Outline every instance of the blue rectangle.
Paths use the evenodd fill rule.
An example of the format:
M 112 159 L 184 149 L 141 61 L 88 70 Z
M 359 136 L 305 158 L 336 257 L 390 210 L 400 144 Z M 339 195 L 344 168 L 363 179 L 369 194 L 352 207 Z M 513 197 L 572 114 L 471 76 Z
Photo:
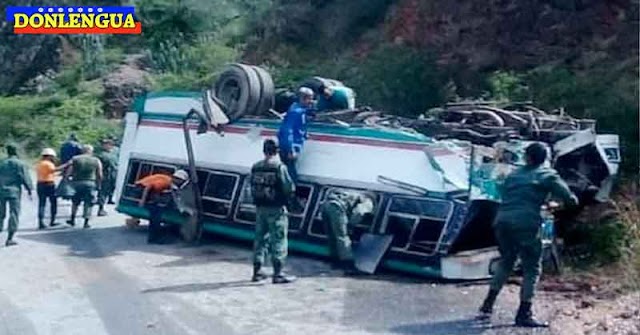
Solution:
M 6 21 L 13 22 L 14 14 L 22 13 L 23 14 L 32 15 L 37 13 L 46 14 L 53 14 L 62 13 L 66 14 L 73 13 L 80 13 L 85 14 L 89 13 L 93 14 L 112 13 L 135 14 L 135 7 L 131 6 L 57 6 L 10 6 L 6 8 Z

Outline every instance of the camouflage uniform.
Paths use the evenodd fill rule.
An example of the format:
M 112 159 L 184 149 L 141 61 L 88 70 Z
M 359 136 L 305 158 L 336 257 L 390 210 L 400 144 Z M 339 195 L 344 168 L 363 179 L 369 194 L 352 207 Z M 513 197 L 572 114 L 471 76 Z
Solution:
M 73 225 L 78 208 L 81 202 L 83 203 L 83 217 L 85 220 L 85 227 L 90 219 L 98 180 L 97 179 L 98 170 L 101 169 L 101 164 L 99 159 L 89 154 L 83 154 L 72 158 L 72 183 L 75 193 L 72 199 L 72 209 L 71 220 L 68 222 Z
M 3 230 L 4 222 L 6 215 L 7 204 L 9 208 L 8 233 L 8 241 L 12 239 L 19 226 L 19 218 L 21 207 L 22 186 L 31 194 L 33 188 L 33 184 L 27 166 L 13 154 L 0 162 L 0 231 Z
M 348 233 L 349 228 L 359 223 L 364 215 L 373 212 L 374 205 L 372 199 L 362 194 L 362 192 L 334 190 L 330 190 L 322 206 L 322 219 L 325 225 L 325 230 L 328 235 L 330 255 L 333 259 L 341 263 L 353 261 L 353 257 L 351 245 L 351 240 Z
M 251 186 L 252 194 L 256 208 L 256 227 L 254 245 L 254 269 L 260 269 L 264 262 L 268 245 L 275 274 L 279 274 L 286 260 L 287 252 L 288 217 L 285 205 L 296 189 L 284 165 L 280 161 L 270 159 L 261 161 L 253 165 L 251 175 Z
M 502 202 L 494 223 L 494 228 L 501 256 L 501 262 L 492 280 L 490 288 L 498 293 L 511 273 L 516 260 L 520 256 L 524 276 L 520 296 L 521 302 L 530 303 L 534 296 L 535 287 L 541 271 L 542 248 L 541 231 L 541 208 L 550 193 L 560 198 L 568 205 L 572 206 L 577 205 L 577 200 L 566 184 L 553 169 L 542 167 L 530 167 L 526 166 L 518 169 L 508 176 L 502 188 Z
M 101 161 L 103 172 L 103 177 L 98 195 L 98 204 L 102 212 L 105 204 L 112 199 L 116 184 L 118 164 L 118 157 L 114 148 L 110 151 L 103 151 L 96 156 Z

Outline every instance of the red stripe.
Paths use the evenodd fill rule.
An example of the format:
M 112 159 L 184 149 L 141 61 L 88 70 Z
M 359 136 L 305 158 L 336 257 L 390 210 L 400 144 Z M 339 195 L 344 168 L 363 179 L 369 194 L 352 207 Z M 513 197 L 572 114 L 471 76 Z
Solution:
M 362 145 L 377 147 L 384 147 L 408 150 L 422 151 L 428 146 L 425 144 L 409 143 L 403 142 L 369 139 L 340 136 L 320 134 L 310 134 L 309 139 L 314 141 Z M 183 128 L 180 124 L 146 120 L 141 122 L 141 125 L 146 126 L 168 128 Z M 249 132 L 249 128 L 233 126 L 226 126 L 223 128 L 225 133 L 241 134 L 245 134 Z M 278 133 L 274 130 L 263 130 L 260 132 L 260 136 L 266 137 L 269 136 L 274 136 Z M 434 156 L 449 154 L 448 150 L 437 150 L 433 152 Z M 189 129 L 196 129 L 197 125 L 191 124 Z
M 29 27 L 21 28 L 14 28 L 14 33 L 17 34 L 141 34 L 141 24 L 137 21 L 134 28 L 99 28 L 95 27 L 91 28 L 36 28 Z

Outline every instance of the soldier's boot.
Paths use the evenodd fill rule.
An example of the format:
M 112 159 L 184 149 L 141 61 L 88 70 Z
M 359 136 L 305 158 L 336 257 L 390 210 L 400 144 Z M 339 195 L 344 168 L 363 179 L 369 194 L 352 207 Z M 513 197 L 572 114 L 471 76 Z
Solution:
M 15 232 L 9 232 L 8 235 L 8 237 L 5 243 L 6 248 L 7 247 L 17 245 L 17 241 L 16 243 L 13 239 L 13 235 L 14 237 Z
M 265 272 L 261 270 L 261 264 L 254 264 L 253 271 L 253 275 L 251 281 L 254 282 L 261 282 L 267 279 L 268 277 Z
M 84 225 L 83 228 L 86 229 L 91 228 L 91 226 L 89 224 L 89 219 L 85 219 L 84 221 Z
M 103 205 L 100 205 L 99 208 L 97 215 L 98 216 L 100 217 L 107 216 L 107 212 L 105 210 Z
M 275 261 L 273 265 L 274 269 L 274 274 L 272 279 L 272 283 L 275 284 L 284 284 L 291 283 L 297 280 L 296 276 L 288 275 L 282 271 L 282 265 L 279 261 Z
M 489 320 L 493 312 L 493 307 L 494 305 L 499 292 L 495 290 L 489 290 L 489 291 L 482 305 L 479 310 L 478 314 L 476 318 L 479 320 Z
M 115 204 L 115 203 L 112 197 L 109 198 L 107 203 L 111 205 Z
M 546 323 L 543 323 L 536 320 L 533 317 L 531 309 L 532 305 L 530 302 L 526 303 L 527 302 L 522 302 L 519 308 L 516 316 L 515 323 L 517 327 L 537 328 L 544 327 L 550 326 Z
M 66 222 L 69 226 L 74 227 L 75 225 L 75 217 L 73 216 L 68 220 Z
M 45 229 L 46 227 L 46 226 L 41 218 L 40 220 L 39 218 L 38 225 L 38 229 L 41 230 Z
M 52 219 L 49 224 L 50 227 L 55 227 L 59 225 L 60 224 L 54 221 L 56 220 Z

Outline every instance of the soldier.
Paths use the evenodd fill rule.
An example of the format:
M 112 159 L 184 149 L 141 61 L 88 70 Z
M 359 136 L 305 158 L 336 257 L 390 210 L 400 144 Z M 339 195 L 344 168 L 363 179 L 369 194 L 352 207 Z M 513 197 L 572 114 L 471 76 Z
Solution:
M 265 158 L 252 166 L 250 179 L 251 187 L 251 192 L 256 209 L 256 227 L 254 245 L 254 265 L 252 281 L 257 282 L 267 279 L 266 274 L 261 270 L 267 250 L 268 242 L 274 271 L 272 282 L 276 284 L 292 283 L 297 278 L 285 274 L 282 270 L 287 256 L 287 248 L 288 218 L 285 206 L 296 189 L 287 171 L 286 166 L 277 160 L 278 147 L 275 141 L 268 139 L 264 141 L 263 150 Z
M 5 246 L 12 246 L 17 244 L 13 239 L 15 233 L 18 229 L 21 203 L 22 187 L 26 189 L 30 199 L 32 196 L 32 191 L 33 187 L 30 175 L 26 165 L 17 157 L 17 148 L 13 145 L 7 145 L 6 149 L 8 157 L 0 162 L 0 231 L 4 230 L 3 229 L 7 203 L 9 207 L 8 235 Z
M 330 254 L 334 263 L 348 275 L 356 275 L 361 273 L 355 266 L 353 257 L 351 240 L 348 233 L 349 227 L 353 227 L 361 221 L 364 215 L 373 213 L 375 196 L 362 192 L 330 189 L 322 205 L 321 210 L 322 219 L 324 223 L 328 238 Z
M 93 156 L 93 146 L 89 145 L 83 145 L 83 154 L 73 157 L 70 165 L 66 172 L 67 176 L 71 176 L 74 193 L 72 200 L 72 209 L 71 218 L 66 222 L 71 226 L 75 226 L 75 220 L 78 208 L 82 201 L 83 207 L 84 229 L 90 228 L 89 222 L 91 215 L 95 195 L 98 185 L 100 185 L 103 178 L 102 173 L 102 165 L 99 159 Z
M 114 142 L 110 139 L 104 139 L 102 142 L 102 151 L 96 156 L 101 160 L 103 171 L 103 177 L 98 196 L 98 201 L 99 209 L 97 215 L 106 217 L 107 213 L 104 208 L 106 203 L 112 204 L 113 202 L 112 198 L 115 188 L 118 164 L 118 159 L 114 147 Z
M 566 205 L 573 206 L 578 205 L 578 200 L 555 170 L 543 167 L 547 154 L 545 147 L 539 143 L 535 143 L 527 147 L 525 153 L 526 165 L 516 170 L 507 177 L 502 188 L 502 202 L 500 206 L 493 225 L 501 256 L 501 262 L 492 280 L 488 294 L 480 309 L 479 319 L 487 319 L 491 316 L 494 303 L 502 287 L 508 279 L 517 258 L 521 259 L 523 274 L 523 281 L 520 294 L 520 304 L 515 320 L 516 326 L 525 327 L 546 327 L 546 324 L 540 323 L 533 318 L 531 310 L 535 287 L 540 274 L 542 255 L 541 226 L 541 208 L 550 193 L 562 199 Z

